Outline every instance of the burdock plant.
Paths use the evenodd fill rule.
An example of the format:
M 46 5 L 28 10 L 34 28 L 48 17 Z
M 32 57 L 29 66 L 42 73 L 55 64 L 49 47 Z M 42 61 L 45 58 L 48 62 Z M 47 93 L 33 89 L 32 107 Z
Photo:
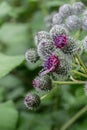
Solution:
M 85 84 L 85 91 L 87 91 L 87 68 L 80 56 L 83 53 L 87 53 L 87 36 L 83 37 L 82 37 L 81 34 L 83 32 L 87 29 L 87 11 L 84 4 L 80 2 L 77 2 L 72 5 L 68 4 L 61 6 L 57 12 L 52 14 L 52 18 L 51 21 L 52 23 L 49 31 L 42 30 L 42 31 L 36 33 L 35 38 L 34 36 L 35 41 L 35 45 L 36 49 L 30 49 L 25 53 L 25 57 L 28 63 L 33 63 L 33 65 L 36 61 L 41 60 L 40 65 L 42 68 L 38 74 L 33 81 L 32 84 L 38 94 L 34 94 L 30 93 L 25 97 L 24 103 L 28 108 L 29 109 L 33 109 L 38 108 L 41 98 L 41 100 L 48 95 L 53 88 L 53 84 L 57 84 L 61 85 L 66 84 Z M 77 79 L 73 76 L 78 75 L 77 77 L 79 76 L 84 77 L 84 80 Z M 46 92 L 46 94 L 41 97 L 38 96 L 42 92 Z M 79 37 L 81 37 L 80 40 L 79 41 Z M 84 18 L 84 20 L 81 19 Z

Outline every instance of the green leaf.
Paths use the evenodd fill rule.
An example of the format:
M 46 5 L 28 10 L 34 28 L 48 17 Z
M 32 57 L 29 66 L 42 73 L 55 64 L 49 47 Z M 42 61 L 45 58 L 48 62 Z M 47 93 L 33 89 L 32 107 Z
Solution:
M 2 107 L 10 108 L 14 108 L 15 106 L 13 102 L 13 101 L 10 100 L 4 103 L 1 103 L 0 105 L 0 109 Z
M 9 101 L 11 102 L 8 102 L 0 104 L 0 130 L 15 130 L 17 124 L 18 118 L 18 113 L 14 106 L 13 102 Z
M 0 87 L 0 102 L 4 100 L 5 94 L 5 88 L 1 86 Z
M 0 29 L 0 41 L 6 45 L 5 52 L 5 54 L 10 55 L 17 55 L 24 54 L 24 53 L 28 47 L 30 43 L 31 44 L 32 44 L 31 41 L 29 43 L 29 39 L 28 28 L 27 24 L 15 23 L 5 23 L 5 25 L 4 23 Z
M 0 18 L 2 18 L 8 15 L 10 12 L 12 8 L 11 7 L 7 2 L 2 2 L 0 5 Z
M 16 67 L 20 65 L 24 60 L 24 56 L 19 55 L 21 56 L 7 56 L 3 54 L 0 53 L 0 78 L 1 78 L 7 74 L 11 71 Z
M 47 114 L 44 115 L 34 114 L 23 112 L 21 114 L 20 112 L 19 124 L 19 128 L 16 130 L 50 130 L 51 129 L 51 125 L 52 123 L 50 115 L 45 115 Z
M 30 69 L 28 70 L 33 70 L 37 68 L 41 65 L 42 62 L 39 60 L 35 63 L 26 63 L 26 66 Z
M 5 88 L 5 90 L 9 89 L 18 88 L 18 86 L 22 85 L 22 83 L 21 79 L 18 78 L 14 75 L 10 74 L 0 79 L 0 85 L 4 87 L 2 88 Z
M 17 88 L 12 90 L 11 92 L 7 93 L 6 98 L 6 99 L 10 100 L 11 99 L 15 99 L 21 96 L 23 96 L 24 92 L 24 88 L 20 86 Z
M 44 29 L 45 28 L 44 17 L 43 13 L 39 11 L 35 13 L 31 21 L 30 26 L 33 32 L 33 35 L 37 32 Z
M 73 126 L 70 130 L 87 130 L 87 119 L 84 119 L 83 122 L 78 123 Z
M 81 40 L 87 35 L 87 31 L 83 31 L 80 33 L 79 40 Z
M 19 43 L 23 43 L 23 44 L 27 42 L 28 42 L 28 36 L 29 38 L 28 33 L 28 29 L 27 24 L 15 23 L 6 23 L 1 27 L 0 32 L 0 40 L 5 43 L 7 44 L 11 44 L 9 43 L 14 44 L 12 43 L 16 44 L 16 42 L 19 46 Z M 17 44 L 16 47 L 17 49 Z

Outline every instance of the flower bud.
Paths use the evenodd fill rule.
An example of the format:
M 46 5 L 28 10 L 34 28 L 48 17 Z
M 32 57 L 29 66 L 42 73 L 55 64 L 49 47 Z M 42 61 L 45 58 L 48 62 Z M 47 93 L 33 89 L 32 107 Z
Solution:
M 50 33 L 50 34 L 53 38 L 55 35 L 65 34 L 66 36 L 68 33 L 67 29 L 60 25 L 55 25 L 51 28 Z
M 33 85 L 36 90 L 39 91 L 48 91 L 52 89 L 52 82 L 49 76 L 47 75 L 43 75 L 45 76 L 40 76 L 36 77 L 33 81 Z
M 56 24 L 59 25 L 63 23 L 63 19 L 59 13 L 55 13 L 57 14 L 53 15 L 53 19 L 52 20 L 54 26 Z
M 87 11 L 86 9 L 83 13 L 84 14 L 82 15 L 87 17 Z
M 81 2 L 76 2 L 72 5 L 73 13 L 76 15 L 81 14 L 84 10 L 85 9 L 85 5 Z
M 54 45 L 53 47 L 53 42 L 50 38 L 50 40 L 44 40 L 46 39 L 42 40 L 39 44 L 37 48 L 38 55 L 39 55 L 42 60 L 43 58 L 43 60 L 48 58 L 55 50 Z
M 39 43 L 44 39 L 50 39 L 50 34 L 48 32 L 44 31 L 42 31 L 38 32 L 35 36 L 34 41 L 35 39 L 35 44 L 37 47 Z
M 64 26 L 58 25 L 54 25 L 50 31 L 50 34 L 53 40 L 53 44 L 58 48 L 61 48 L 66 45 L 66 41 L 68 33 L 66 29 L 67 28 L 62 27 Z
M 84 16 L 82 20 L 82 29 L 86 31 L 87 31 L 87 16 Z
M 27 108 L 33 110 L 33 109 L 37 109 L 39 107 L 40 103 L 40 97 L 36 94 L 29 93 L 28 96 L 27 94 L 24 100 L 24 103 Z
M 65 46 L 66 46 L 67 42 L 67 36 L 64 34 L 60 34 L 62 35 L 56 36 L 53 38 L 54 43 L 53 44 L 57 47 L 55 48 L 60 48 L 60 49 Z
M 41 71 L 40 75 L 44 75 L 50 73 L 50 72 L 54 72 L 59 66 L 60 64 L 60 60 L 58 56 L 54 54 L 51 55 L 47 58 L 49 59 L 46 59 L 43 66 L 44 66 L 44 68 L 42 72 Z
M 27 62 L 31 63 L 35 63 L 39 58 L 37 51 L 33 48 L 32 49 L 28 49 L 25 54 L 25 58 Z
M 68 78 L 70 75 L 71 65 L 71 61 L 70 60 L 65 58 L 66 59 L 60 59 L 60 65 L 57 69 L 56 71 L 51 74 L 53 80 L 64 80 L 68 79 Z
M 69 16 L 66 20 L 66 27 L 69 29 L 67 30 L 73 31 L 71 30 L 76 30 L 81 28 L 81 20 L 75 15 L 71 15 L 73 16 Z
M 77 49 L 77 44 L 76 46 L 77 43 L 75 39 L 69 36 L 68 38 L 67 36 L 67 42 L 66 46 L 62 47 L 61 50 L 62 50 L 64 54 L 70 55 L 74 55 L 73 54 Z
M 59 12 L 62 17 L 65 18 L 71 15 L 72 15 L 72 8 L 70 4 L 65 4 L 59 8 Z

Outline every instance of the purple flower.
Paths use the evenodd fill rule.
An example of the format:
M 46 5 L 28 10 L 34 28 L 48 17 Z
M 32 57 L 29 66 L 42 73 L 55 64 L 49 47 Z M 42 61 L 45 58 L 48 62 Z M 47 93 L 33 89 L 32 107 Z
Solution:
M 33 81 L 33 87 L 38 91 L 48 91 L 52 89 L 52 83 L 50 77 L 48 75 L 45 75 L 41 76 L 37 76 Z
M 29 93 L 29 94 L 25 96 L 24 103 L 27 108 L 32 110 L 38 108 L 38 107 L 40 104 L 40 98 L 37 94 Z
M 36 77 L 33 81 L 33 83 L 32 83 L 34 88 L 38 88 L 36 87 L 39 86 L 39 81 Z
M 57 56 L 53 54 L 52 55 L 48 57 L 48 58 L 44 63 L 44 71 L 40 73 L 42 74 L 40 75 L 44 75 L 50 72 L 54 72 L 59 66 L 60 65 L 60 61 L 58 57 L 59 56 Z
M 60 34 L 62 35 L 54 36 L 53 41 L 54 39 L 54 44 L 57 48 L 61 48 L 65 46 L 67 43 L 67 38 L 65 34 Z

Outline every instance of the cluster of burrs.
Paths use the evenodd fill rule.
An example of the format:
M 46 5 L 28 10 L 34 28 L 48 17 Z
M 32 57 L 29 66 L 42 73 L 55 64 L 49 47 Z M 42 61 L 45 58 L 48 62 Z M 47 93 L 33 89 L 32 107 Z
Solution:
M 78 43 L 76 39 L 71 37 L 66 29 L 60 25 L 54 25 L 49 32 L 43 31 L 38 32 L 35 36 L 35 42 L 36 48 L 26 50 L 25 57 L 28 62 L 29 63 L 31 64 L 37 62 L 39 59 L 41 62 L 42 70 L 40 71 L 38 75 L 33 81 L 33 87 L 37 90 L 35 91 L 43 92 L 47 92 L 51 90 L 52 88 L 52 80 L 66 80 L 68 79 L 70 75 L 70 71 L 72 66 L 72 58 L 74 54 L 78 49 L 77 45 Z M 40 103 L 40 99 L 38 95 L 37 94 L 33 94 L 29 93 L 26 97 L 24 101 L 25 104 L 29 109 L 33 109 L 37 107 Z
M 69 31 L 71 31 L 79 29 L 86 31 L 87 31 L 87 10 L 85 6 L 82 2 L 76 2 L 71 5 L 72 4 L 65 4 L 60 7 L 57 12 L 54 12 L 50 14 L 50 15 L 45 18 L 45 22 L 47 27 L 49 28 L 54 25 L 57 24 L 57 25 L 61 25 L 61 24 L 66 27 Z
M 31 65 L 37 62 L 38 61 L 40 61 L 40 65 L 42 68 L 37 77 L 34 79 L 32 84 L 36 91 L 34 92 L 49 92 L 53 87 L 52 88 L 52 83 L 57 80 L 62 81 L 64 81 L 70 78 L 72 67 L 72 62 L 74 57 L 76 53 L 81 54 L 83 54 L 82 53 L 84 49 L 87 53 L 87 36 L 81 41 L 76 40 L 75 38 L 71 37 L 69 29 L 71 30 L 71 28 L 78 28 L 79 24 L 77 23 L 79 18 L 78 17 L 81 13 L 85 15 L 87 15 L 86 10 L 85 13 L 82 13 L 85 8 L 83 4 L 80 2 L 78 2 L 72 5 L 72 6 L 68 4 L 63 5 L 65 6 L 60 7 L 59 12 L 61 13 L 58 13 L 54 14 L 53 19 L 54 22 L 53 25 L 49 31 L 50 32 L 45 31 L 41 31 L 35 34 L 35 44 L 36 48 L 35 49 L 33 48 L 27 50 L 25 54 L 25 58 L 30 65 L 31 63 Z M 39 106 L 41 98 L 40 97 L 37 93 L 30 93 L 25 97 L 24 102 L 24 103 L 28 109 L 35 109 Z M 66 17 L 68 20 L 67 28 L 64 24 L 63 25 L 59 16 L 61 14 L 62 19 L 63 17 L 62 22 Z M 57 23 L 60 21 L 61 24 Z M 74 15 L 72 14 L 73 12 L 74 14 Z
M 65 4 L 61 6 L 60 7 L 58 10 L 59 11 L 53 12 L 49 15 L 45 17 L 45 22 L 48 29 L 49 27 L 49 29 L 53 27 L 55 25 L 60 25 L 66 28 L 68 31 L 69 32 L 72 34 L 72 32 L 76 31 L 76 32 L 80 30 L 80 32 L 85 32 L 86 35 L 87 27 L 87 9 L 85 5 L 81 2 L 76 2 L 71 5 L 72 4 Z M 81 47 L 80 45 L 80 52 L 82 53 L 84 47 L 84 49 L 87 53 L 87 36 L 85 36 L 80 43 Z

